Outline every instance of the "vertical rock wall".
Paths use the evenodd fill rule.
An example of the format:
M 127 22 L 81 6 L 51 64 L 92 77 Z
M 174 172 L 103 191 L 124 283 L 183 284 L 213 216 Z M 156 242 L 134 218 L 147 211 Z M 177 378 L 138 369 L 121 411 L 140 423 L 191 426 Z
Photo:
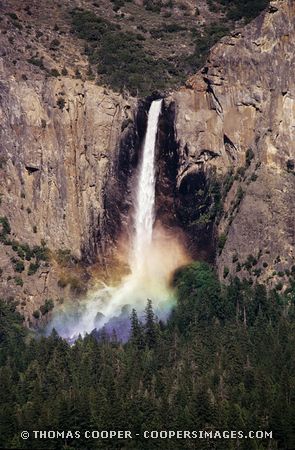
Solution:
M 137 101 L 132 98 L 126 98 L 93 83 L 67 77 L 35 79 L 19 81 L 12 77 L 1 60 L 0 97 L 0 192 L 1 196 L 0 217 L 6 216 L 11 226 L 10 239 L 21 244 L 28 243 L 31 247 L 45 243 L 52 253 L 50 267 L 41 267 L 36 274 L 28 277 L 29 262 L 24 261 L 25 270 L 16 274 L 11 261 L 18 257 L 12 247 L 0 244 L 0 266 L 2 270 L 0 294 L 3 298 L 11 297 L 23 302 L 23 310 L 32 313 L 33 308 L 49 297 L 63 297 L 73 295 L 56 285 L 60 275 L 58 267 L 54 264 L 55 256 L 59 249 L 69 249 L 72 256 L 86 262 L 102 261 L 110 234 L 108 228 L 112 223 L 106 220 L 105 193 L 110 187 L 109 179 L 122 158 L 122 142 L 135 132 Z M 18 277 L 25 285 L 19 285 Z M 114 205 L 108 204 L 110 212 Z
M 229 273 L 243 277 L 267 281 L 273 284 L 277 283 L 277 273 L 280 272 L 280 279 L 284 284 L 288 284 L 288 275 L 281 275 L 294 264 L 295 224 L 294 208 L 295 188 L 294 162 L 295 158 L 295 85 L 294 80 L 295 60 L 294 56 L 295 34 L 295 4 L 291 1 L 277 1 L 271 3 L 270 9 L 242 30 L 222 39 L 213 49 L 207 64 L 202 71 L 189 80 L 186 87 L 175 93 L 168 100 L 176 103 L 176 138 L 179 143 L 179 166 L 177 178 L 179 189 L 188 183 L 189 177 L 197 179 L 219 179 L 224 206 L 223 215 L 218 219 L 219 251 L 217 255 L 217 263 L 221 279 Z M 204 188 L 196 182 L 195 191 L 200 189 L 200 195 L 195 197 L 195 208 L 202 205 Z M 254 263 L 243 265 L 253 255 Z M 204 214 L 201 219 L 206 220 Z

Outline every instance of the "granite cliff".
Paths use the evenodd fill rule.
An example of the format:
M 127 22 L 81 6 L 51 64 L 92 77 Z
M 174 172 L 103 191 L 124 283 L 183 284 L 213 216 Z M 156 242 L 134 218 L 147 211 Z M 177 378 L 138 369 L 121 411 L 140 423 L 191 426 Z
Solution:
M 43 311 L 50 310 L 52 304 L 85 292 L 96 269 L 95 263 L 104 267 L 123 228 L 129 226 L 126 220 L 132 199 L 132 182 L 145 129 L 146 113 L 151 98 L 141 101 L 127 94 L 118 94 L 91 79 L 86 55 L 81 50 L 81 42 L 69 33 L 46 29 L 46 17 L 41 18 L 42 40 L 34 43 L 36 56 L 32 57 L 24 32 L 19 33 L 19 19 L 11 16 L 5 20 L 0 59 L 0 106 L 1 124 L 0 155 L 1 233 L 0 254 L 1 281 L 0 296 L 17 300 L 24 315 L 34 323 L 34 311 L 43 304 Z M 294 163 L 295 159 L 294 134 L 295 96 L 293 75 L 295 34 L 294 29 L 295 6 L 293 1 L 276 1 L 254 21 L 221 40 L 212 50 L 205 66 L 182 87 L 166 96 L 159 132 L 157 204 L 158 217 L 169 226 L 176 226 L 183 230 L 193 255 L 216 262 L 221 280 L 233 275 L 266 282 L 281 289 L 288 284 L 288 274 L 294 264 Z M 56 49 L 51 48 L 57 32 L 61 41 Z
M 18 55 L 17 62 L 12 60 L 16 52 L 12 44 L 12 37 L 25 47 L 24 36 L 17 37 L 17 31 L 8 26 L 6 32 L 2 34 L 2 54 L 0 60 L 0 103 L 1 125 L 0 168 L 1 218 L 0 231 L 2 238 L 0 254 L 1 280 L 0 296 L 16 299 L 27 317 L 48 299 L 61 301 L 84 290 L 91 276 L 85 269 L 86 265 L 99 260 L 102 264 L 106 243 L 110 237 L 103 226 L 105 220 L 104 197 L 105 185 L 113 173 L 116 179 L 117 169 L 116 165 L 121 154 L 120 145 L 127 133 L 132 142 L 128 141 L 130 149 L 135 142 L 137 133 L 133 126 L 137 100 L 131 97 L 127 98 L 104 87 L 69 74 L 58 77 L 50 77 Z M 129 171 L 129 162 L 125 161 L 120 177 Z M 2 218 L 7 218 L 10 229 L 7 234 Z M 38 249 L 48 255 L 44 258 L 36 256 Z M 79 48 L 72 47 L 71 51 L 79 53 Z M 79 62 L 83 68 L 83 59 Z
M 121 95 L 113 93 L 91 83 L 65 78 L 58 80 L 46 80 L 38 82 L 17 81 L 4 76 L 1 83 L 1 195 L 1 216 L 6 216 L 11 227 L 10 239 L 14 239 L 21 244 L 28 243 L 32 246 L 38 246 L 43 241 L 53 254 L 70 248 L 71 258 L 91 263 L 102 256 L 102 250 L 106 242 L 103 235 L 104 207 L 104 188 L 114 162 L 117 158 L 118 146 L 124 121 L 132 120 L 131 105 L 134 111 L 135 99 L 124 100 Z M 22 294 L 30 298 L 51 296 L 55 275 L 49 268 L 42 267 L 33 283 L 28 284 Z M 10 245 L 1 246 L 1 267 L 6 276 L 2 283 L 2 289 L 11 295 L 15 295 L 15 281 L 14 277 L 7 281 L 8 269 L 13 253 Z M 63 297 L 62 289 L 54 294 Z
M 175 121 L 176 139 L 179 143 L 179 163 L 177 183 L 179 189 L 190 193 L 200 211 L 193 218 L 192 226 L 197 224 L 203 233 L 210 229 L 210 218 L 214 217 L 215 225 L 211 230 L 219 236 L 216 262 L 221 280 L 230 275 L 268 282 L 271 286 L 288 284 L 289 269 L 294 265 L 295 221 L 294 205 L 295 191 L 295 139 L 295 88 L 293 75 L 295 67 L 294 49 L 295 39 L 295 3 L 291 1 L 273 1 L 268 10 L 246 27 L 221 40 L 212 50 L 206 65 L 199 73 L 189 79 L 185 87 L 174 93 L 166 101 L 175 103 Z M 219 180 L 222 205 L 218 204 L 218 212 L 210 217 L 210 206 L 204 208 L 204 186 L 209 185 L 213 179 Z

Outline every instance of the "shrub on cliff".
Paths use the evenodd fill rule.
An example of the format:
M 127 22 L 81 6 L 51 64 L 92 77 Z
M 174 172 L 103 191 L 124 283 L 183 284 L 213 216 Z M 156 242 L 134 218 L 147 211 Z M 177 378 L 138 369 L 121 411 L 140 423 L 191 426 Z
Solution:
M 97 66 L 97 70 L 101 80 L 119 91 L 127 89 L 134 95 L 141 94 L 146 95 L 156 89 L 163 89 L 168 79 L 177 78 L 178 74 L 172 64 L 168 61 L 163 61 L 155 58 L 145 51 L 142 41 L 138 39 L 138 34 L 120 31 L 120 26 L 112 23 L 100 17 L 89 11 L 74 9 L 72 12 L 72 20 L 74 29 L 80 37 L 88 41 L 89 43 L 86 48 L 86 52 L 89 58 L 90 63 Z M 171 29 L 168 27 L 167 32 Z
M 21 260 L 17 260 L 14 265 L 14 270 L 19 273 L 23 272 L 25 268 L 23 262 Z
M 54 303 L 52 299 L 46 299 L 44 304 L 40 306 L 40 310 L 42 314 L 42 315 L 46 315 L 49 312 L 54 308 Z
M 227 19 L 236 21 L 243 19 L 247 22 L 256 17 L 262 10 L 266 8 L 269 3 L 269 0 L 211 0 L 207 0 L 210 10 L 215 12 L 218 10 L 218 6 L 225 12 Z
M 63 110 L 64 106 L 65 108 L 65 103 L 66 103 L 64 98 L 63 97 L 59 97 L 57 100 L 57 105 L 59 108 L 59 109 Z
M 7 235 L 11 233 L 11 228 L 8 220 L 6 216 L 2 216 L 4 217 L 0 217 L 0 241 L 2 241 L 6 239 Z

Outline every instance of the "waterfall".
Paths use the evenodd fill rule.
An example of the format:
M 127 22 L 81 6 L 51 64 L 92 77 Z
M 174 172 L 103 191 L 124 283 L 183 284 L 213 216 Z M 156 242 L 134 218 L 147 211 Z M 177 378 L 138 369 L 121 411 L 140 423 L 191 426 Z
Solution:
M 159 117 L 161 109 L 162 100 L 157 100 L 152 102 L 148 116 L 147 129 L 144 143 L 142 160 L 139 173 L 135 209 L 135 234 L 133 242 L 133 252 L 131 263 L 131 267 L 133 271 L 137 271 L 143 264 L 144 256 L 146 251 L 152 242 L 154 219 L 155 189 L 155 148 Z
M 113 286 L 102 284 L 84 299 L 78 302 L 63 306 L 56 313 L 47 331 L 55 328 L 60 335 L 71 340 L 75 340 L 79 334 L 84 335 L 102 327 L 110 334 L 115 329 L 119 338 L 126 342 L 129 336 L 131 308 L 136 308 L 140 318 L 144 316 L 144 310 L 148 298 L 152 299 L 155 311 L 159 318 L 165 320 L 176 301 L 170 286 L 170 278 L 175 269 L 188 260 L 176 235 L 167 232 L 160 226 L 154 227 L 155 217 L 154 213 L 155 201 L 155 149 L 159 117 L 163 100 L 157 100 L 152 102 L 148 115 L 147 127 L 136 187 L 136 194 L 134 204 L 134 226 L 129 259 L 130 273 L 121 279 L 120 284 Z

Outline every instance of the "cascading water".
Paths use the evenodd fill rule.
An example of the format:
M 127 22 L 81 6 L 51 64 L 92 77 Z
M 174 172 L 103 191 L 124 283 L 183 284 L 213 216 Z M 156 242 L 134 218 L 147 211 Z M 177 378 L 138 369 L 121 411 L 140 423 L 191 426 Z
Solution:
M 131 271 L 138 270 L 143 264 L 146 250 L 152 244 L 152 239 L 154 220 L 155 188 L 155 147 L 159 116 L 161 110 L 162 100 L 157 100 L 152 103 L 149 111 L 147 129 L 144 145 L 142 162 L 139 177 L 135 210 L 135 232 L 133 248 L 133 258 L 131 261 Z
M 165 319 L 174 302 L 174 297 L 169 285 L 169 280 L 172 272 L 187 260 L 181 246 L 175 237 L 168 234 L 161 229 L 154 230 L 155 182 L 155 150 L 159 116 L 161 111 L 162 100 L 152 101 L 148 116 L 147 128 L 138 179 L 134 212 L 134 232 L 129 257 L 130 274 L 122 279 L 118 287 L 104 285 L 78 304 L 63 307 L 63 310 L 57 310 L 48 330 L 55 328 L 60 335 L 67 338 L 74 339 L 80 334 L 90 333 L 95 329 L 100 330 L 103 326 L 110 334 L 114 328 L 119 338 L 126 340 L 129 334 L 131 308 L 135 308 L 140 316 L 142 316 L 148 298 L 152 299 L 155 311 L 159 318 Z

